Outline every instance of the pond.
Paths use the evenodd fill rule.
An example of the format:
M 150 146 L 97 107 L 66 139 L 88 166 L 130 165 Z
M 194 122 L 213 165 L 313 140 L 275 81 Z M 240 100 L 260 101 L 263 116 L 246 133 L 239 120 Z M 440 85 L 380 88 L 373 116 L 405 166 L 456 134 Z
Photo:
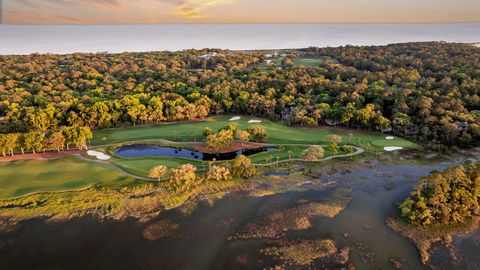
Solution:
M 249 149 L 245 149 L 233 152 L 213 154 L 209 153 L 204 153 L 193 150 L 181 148 L 167 147 L 148 145 L 131 145 L 119 147 L 115 151 L 115 155 L 121 158 L 132 158 L 155 157 L 167 157 L 184 158 L 207 161 L 216 160 L 230 160 L 235 159 L 236 156 L 241 155 L 249 156 L 264 152 L 271 152 L 279 149 L 275 147 L 266 147 Z

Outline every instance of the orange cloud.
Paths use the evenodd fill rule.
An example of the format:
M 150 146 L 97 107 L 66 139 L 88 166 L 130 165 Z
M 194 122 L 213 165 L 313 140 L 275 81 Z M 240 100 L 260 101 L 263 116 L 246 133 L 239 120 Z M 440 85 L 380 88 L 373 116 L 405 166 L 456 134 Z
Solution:
M 177 4 L 177 10 L 176 14 L 183 15 L 191 19 L 196 19 L 205 18 L 209 16 L 202 13 L 203 9 L 210 7 L 225 4 L 229 4 L 234 2 L 234 0 L 183 0 Z
M 18 23 L 24 23 L 30 21 L 36 21 L 41 22 L 45 24 L 56 24 L 60 23 L 69 24 L 85 24 L 89 22 L 85 20 L 62 15 L 46 15 L 35 13 L 35 12 L 6 9 L 5 12 L 5 21 L 15 24 Z

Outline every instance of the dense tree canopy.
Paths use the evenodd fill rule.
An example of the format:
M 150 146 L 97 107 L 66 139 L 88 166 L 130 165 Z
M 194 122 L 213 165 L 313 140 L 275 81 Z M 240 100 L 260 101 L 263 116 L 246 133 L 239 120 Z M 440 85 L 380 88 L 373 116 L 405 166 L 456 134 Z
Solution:
M 469 163 L 465 166 L 457 166 L 449 168 L 442 172 L 435 172 L 428 176 L 421 179 L 420 183 L 410 196 L 400 206 L 401 215 L 411 224 L 420 226 L 437 225 L 441 224 L 443 225 L 460 224 L 465 223 L 475 216 L 480 214 L 480 162 L 476 164 Z
M 55 132 L 64 127 L 88 127 L 93 129 L 169 121 L 188 120 L 221 113 L 247 114 L 275 119 L 286 119 L 293 124 L 312 125 L 327 124 L 394 132 L 401 135 L 413 136 L 427 143 L 436 144 L 467 144 L 480 140 L 480 49 L 468 44 L 436 43 L 409 43 L 385 46 L 324 48 L 314 48 L 284 51 L 288 56 L 279 68 L 267 70 L 258 69 L 266 57 L 262 52 L 239 52 L 215 50 L 109 54 L 102 53 L 94 54 L 0 56 L 0 133 Z M 318 67 L 300 67 L 295 65 L 295 58 L 314 58 L 322 60 Z M 217 52 L 210 57 L 201 56 L 212 52 Z M 60 142 L 52 139 L 53 144 Z

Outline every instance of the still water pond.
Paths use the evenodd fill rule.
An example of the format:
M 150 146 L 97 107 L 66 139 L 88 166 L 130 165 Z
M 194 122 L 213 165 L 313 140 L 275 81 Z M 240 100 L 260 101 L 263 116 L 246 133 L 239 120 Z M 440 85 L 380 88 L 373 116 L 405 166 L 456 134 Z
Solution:
M 236 156 L 241 155 L 249 156 L 264 152 L 271 152 L 279 149 L 275 147 L 266 147 L 250 149 L 245 149 L 234 152 L 222 153 L 218 154 L 204 153 L 198 151 L 181 148 L 166 147 L 149 145 L 132 145 L 128 146 L 124 146 L 120 147 L 115 150 L 115 155 L 122 158 L 131 158 L 154 157 L 167 157 L 184 158 L 207 161 L 216 160 L 230 160 L 235 159 Z

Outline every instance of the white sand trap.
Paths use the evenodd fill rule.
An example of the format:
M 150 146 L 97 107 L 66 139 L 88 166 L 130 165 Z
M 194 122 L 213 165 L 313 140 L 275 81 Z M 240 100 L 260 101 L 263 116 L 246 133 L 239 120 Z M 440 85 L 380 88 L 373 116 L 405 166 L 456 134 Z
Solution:
M 393 136 L 388 136 L 384 139 L 390 140 L 394 140 L 396 138 Z
M 248 122 L 249 124 L 256 123 L 262 123 L 262 120 L 249 120 Z
M 394 151 L 402 150 L 403 148 L 404 147 L 389 146 L 385 147 L 384 146 L 384 150 L 389 152 Z
M 90 150 L 88 152 L 87 150 L 87 155 L 96 157 L 99 160 L 109 160 L 111 157 L 101 152 Z
M 240 116 L 236 116 L 232 118 L 228 121 L 238 121 L 242 118 Z

